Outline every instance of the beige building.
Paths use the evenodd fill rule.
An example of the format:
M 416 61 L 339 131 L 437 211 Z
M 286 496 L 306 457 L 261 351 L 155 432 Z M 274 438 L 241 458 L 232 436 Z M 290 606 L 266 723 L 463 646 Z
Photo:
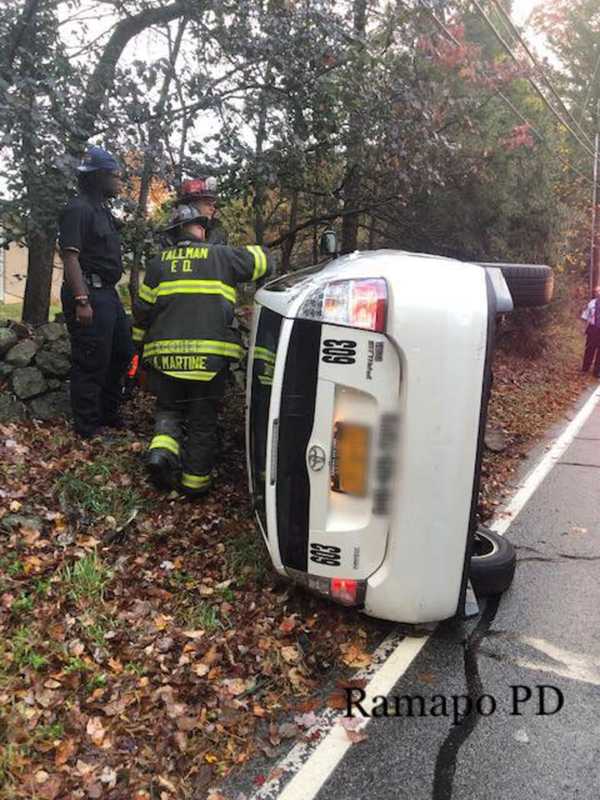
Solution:
M 0 303 L 10 304 L 21 303 L 24 297 L 27 272 L 27 265 L 28 251 L 26 247 L 11 243 L 7 251 L 0 247 Z M 62 262 L 57 255 L 54 264 L 50 304 L 60 304 L 60 288 L 62 283 L 63 273 Z

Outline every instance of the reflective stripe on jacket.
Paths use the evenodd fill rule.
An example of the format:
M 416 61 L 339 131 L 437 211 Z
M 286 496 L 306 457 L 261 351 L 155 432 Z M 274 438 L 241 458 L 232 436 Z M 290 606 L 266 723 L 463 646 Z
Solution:
M 143 362 L 167 375 L 188 380 L 211 380 L 224 365 L 226 361 L 239 359 L 243 353 L 240 341 L 232 327 L 237 284 L 259 280 L 270 273 L 270 262 L 266 251 L 260 246 L 235 247 L 215 245 L 202 241 L 185 239 L 166 249 L 149 262 L 134 310 L 136 338 L 143 341 Z

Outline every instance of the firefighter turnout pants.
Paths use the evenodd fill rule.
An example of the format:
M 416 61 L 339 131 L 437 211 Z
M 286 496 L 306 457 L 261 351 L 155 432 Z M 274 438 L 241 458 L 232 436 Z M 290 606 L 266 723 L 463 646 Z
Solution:
M 156 396 L 155 426 L 154 435 L 149 447 L 148 465 L 155 483 L 161 488 L 174 488 L 178 484 L 185 493 L 191 495 L 203 495 L 211 486 L 213 469 L 217 446 L 217 419 L 219 406 L 223 398 L 227 379 L 227 369 L 223 369 L 211 380 L 207 382 L 173 378 L 153 370 L 150 376 L 149 388 Z

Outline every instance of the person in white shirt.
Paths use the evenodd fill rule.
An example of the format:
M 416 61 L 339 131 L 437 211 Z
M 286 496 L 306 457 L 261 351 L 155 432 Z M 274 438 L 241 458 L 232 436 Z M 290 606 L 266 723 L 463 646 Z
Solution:
M 594 287 L 594 298 L 587 305 L 581 315 L 581 319 L 585 321 L 585 326 L 584 330 L 586 337 L 586 343 L 584 353 L 582 368 L 582 372 L 588 372 L 594 361 L 593 372 L 594 376 L 600 378 L 600 286 Z

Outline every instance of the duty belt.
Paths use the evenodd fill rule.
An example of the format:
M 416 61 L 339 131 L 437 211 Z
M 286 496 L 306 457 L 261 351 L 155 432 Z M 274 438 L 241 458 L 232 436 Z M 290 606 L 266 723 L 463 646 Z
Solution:
M 95 273 L 84 273 L 83 276 L 84 279 L 89 288 L 114 288 L 114 284 L 109 282 L 104 279 L 99 275 Z

